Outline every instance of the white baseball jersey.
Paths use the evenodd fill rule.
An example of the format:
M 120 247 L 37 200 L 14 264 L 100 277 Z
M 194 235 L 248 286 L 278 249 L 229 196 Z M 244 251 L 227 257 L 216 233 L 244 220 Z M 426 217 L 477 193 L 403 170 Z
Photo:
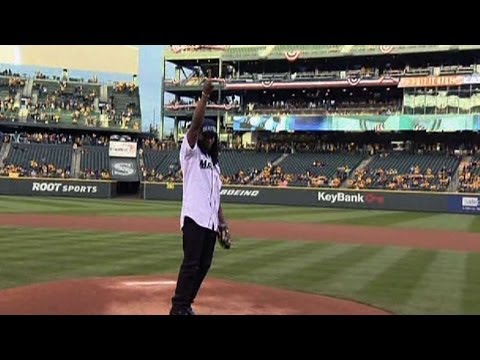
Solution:
M 180 149 L 180 163 L 183 175 L 183 199 L 180 223 L 182 229 L 185 215 L 192 218 L 197 224 L 205 228 L 211 229 L 217 231 L 219 222 L 218 214 L 220 205 L 220 192 L 222 185 L 220 175 L 220 168 L 218 164 L 214 166 L 211 157 L 202 153 L 196 142 L 193 150 L 188 143 L 187 136 L 185 136 Z

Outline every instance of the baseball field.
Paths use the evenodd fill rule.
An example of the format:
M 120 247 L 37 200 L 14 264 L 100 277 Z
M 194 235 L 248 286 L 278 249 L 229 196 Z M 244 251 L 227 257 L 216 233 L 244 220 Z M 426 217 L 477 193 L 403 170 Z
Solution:
M 199 313 L 294 314 L 344 314 L 382 313 L 405 314 L 480 314 L 480 216 L 405 212 L 331 209 L 223 204 L 236 243 L 230 251 L 216 247 L 213 265 L 196 304 Z M 32 197 L 13 197 L 1 196 L 0 204 L 0 313 L 50 313 L 165 314 L 173 290 L 182 252 L 179 222 L 180 203 L 136 200 L 98 200 Z

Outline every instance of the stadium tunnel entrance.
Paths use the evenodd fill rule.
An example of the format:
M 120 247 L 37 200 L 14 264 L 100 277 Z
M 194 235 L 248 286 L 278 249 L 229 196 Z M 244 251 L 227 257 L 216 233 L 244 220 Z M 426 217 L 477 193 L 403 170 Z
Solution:
M 139 189 L 140 191 L 140 182 L 138 181 L 117 181 L 116 192 L 116 196 L 119 197 L 126 197 L 139 198 L 141 195 Z

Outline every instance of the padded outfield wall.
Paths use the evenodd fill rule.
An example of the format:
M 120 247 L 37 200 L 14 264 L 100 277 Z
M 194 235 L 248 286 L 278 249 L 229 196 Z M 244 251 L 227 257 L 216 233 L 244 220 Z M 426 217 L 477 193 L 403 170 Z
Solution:
M 6 178 L 0 177 L 0 195 L 16 195 L 39 196 L 57 196 L 72 197 L 95 198 L 113 198 L 116 194 L 116 182 L 110 181 L 100 181 L 60 179 L 30 178 Z
M 296 188 L 250 187 L 243 186 L 224 186 L 221 192 L 223 202 L 230 203 L 303 206 L 326 208 L 338 208 L 384 210 L 421 211 L 430 212 L 480 214 L 480 194 L 438 193 L 403 191 L 382 191 L 366 190 L 362 191 L 343 189 Z M 116 181 L 92 181 L 61 179 L 0 178 L 0 195 L 55 196 L 93 198 L 111 198 L 116 196 Z M 182 184 L 154 183 L 146 182 L 141 184 L 142 197 L 147 200 L 166 200 L 181 201 L 182 195 Z
M 371 190 L 361 191 L 342 189 L 292 188 L 252 187 L 242 186 L 224 186 L 221 193 L 223 202 L 231 203 L 254 204 L 283 205 L 335 208 L 389 210 L 418 211 L 449 213 L 459 213 L 480 214 L 480 194 L 435 193 L 431 192 L 397 191 L 377 191 Z M 142 184 L 143 197 L 147 200 L 172 200 L 181 201 L 182 195 L 182 184 L 153 183 L 147 182 Z

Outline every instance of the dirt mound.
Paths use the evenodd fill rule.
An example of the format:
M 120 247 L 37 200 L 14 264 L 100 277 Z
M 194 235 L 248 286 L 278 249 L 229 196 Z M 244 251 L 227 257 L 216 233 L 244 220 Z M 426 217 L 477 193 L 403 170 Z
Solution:
M 167 315 L 170 307 L 170 300 L 173 294 L 176 282 L 173 276 L 144 276 L 138 277 L 96 278 L 69 280 L 37 284 L 0 291 L 0 314 L 5 314 L 90 315 Z M 266 315 L 365 314 L 388 314 L 385 311 L 354 302 L 317 295 L 215 279 L 207 278 L 194 305 L 195 312 L 200 315 Z

